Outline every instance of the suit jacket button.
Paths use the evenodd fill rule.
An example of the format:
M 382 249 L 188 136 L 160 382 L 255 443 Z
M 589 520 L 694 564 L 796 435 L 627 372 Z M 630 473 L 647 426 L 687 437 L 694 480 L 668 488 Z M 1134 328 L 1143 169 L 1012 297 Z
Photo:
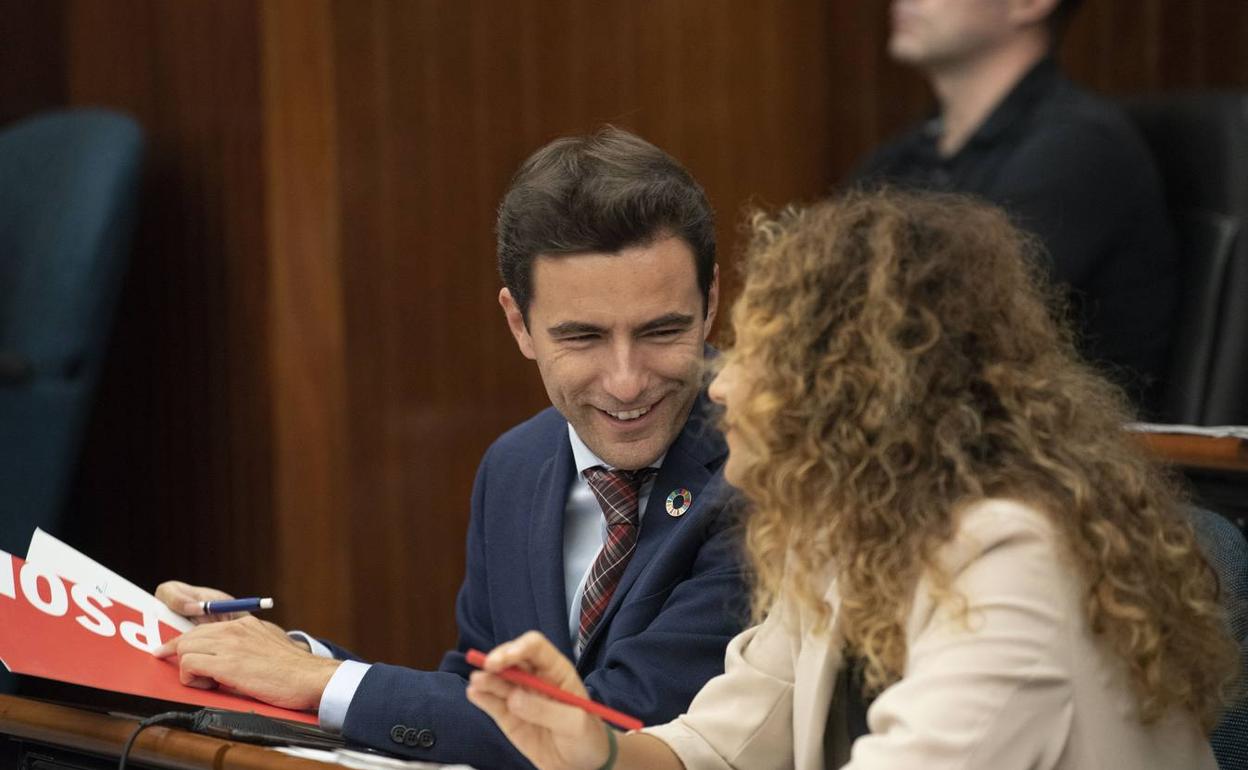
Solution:
M 418 736 L 419 732 L 416 728 L 408 727 L 405 731 L 403 737 L 403 744 L 409 747 L 416 747 L 418 744 Z
M 399 744 L 403 744 L 407 727 L 401 724 L 395 724 L 390 731 L 390 737 L 392 741 Z
M 416 738 L 419 746 L 426 749 L 430 748 L 435 744 L 436 738 L 434 732 L 429 729 L 421 729 L 417 734 Z

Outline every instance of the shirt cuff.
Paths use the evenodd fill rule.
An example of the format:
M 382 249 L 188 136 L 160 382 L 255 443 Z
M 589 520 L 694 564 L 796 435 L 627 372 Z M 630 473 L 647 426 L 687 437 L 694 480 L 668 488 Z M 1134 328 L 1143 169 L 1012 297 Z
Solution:
M 361 682 L 371 665 L 356 661 L 343 661 L 332 676 L 322 695 L 318 711 L 319 728 L 331 732 L 340 733 L 350 705 Z
M 318 640 L 306 633 L 298 630 L 287 631 L 287 637 L 306 643 L 309 647 L 311 653 L 317 657 L 326 658 L 333 658 L 334 656 L 331 650 L 325 645 Z

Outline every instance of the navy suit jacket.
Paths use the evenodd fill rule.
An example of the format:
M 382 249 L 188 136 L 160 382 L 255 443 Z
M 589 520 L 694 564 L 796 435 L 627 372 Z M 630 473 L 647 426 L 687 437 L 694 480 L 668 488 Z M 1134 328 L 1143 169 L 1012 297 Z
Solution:
M 503 435 L 489 448 L 476 474 L 467 542 L 466 576 L 457 599 L 458 644 L 433 672 L 375 663 L 361 682 L 346 716 L 342 734 L 349 742 L 429 761 L 467 763 L 486 770 L 531 766 L 507 741 L 489 717 L 468 702 L 464 693 L 470 668 L 462 654 L 471 647 L 486 651 L 529 630 L 538 629 L 571 659 L 572 653 L 563 569 L 563 523 L 567 494 L 575 472 L 566 420 L 551 407 Z M 593 698 L 653 725 L 679 716 L 705 681 L 722 672 L 725 645 L 744 626 L 747 600 L 732 488 L 724 483 L 721 470 L 727 451 L 721 436 L 706 418 L 706 399 L 700 397 L 683 431 L 669 448 L 650 495 L 635 552 L 600 623 L 578 660 L 578 670 Z M 693 503 L 682 517 L 671 517 L 665 508 L 669 492 L 683 488 L 692 492 Z M 337 657 L 354 657 L 331 644 Z

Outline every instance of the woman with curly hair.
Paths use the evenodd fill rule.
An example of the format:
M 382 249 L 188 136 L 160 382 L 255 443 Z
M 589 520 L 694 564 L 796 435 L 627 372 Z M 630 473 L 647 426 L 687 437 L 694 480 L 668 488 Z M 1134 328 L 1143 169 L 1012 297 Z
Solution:
M 725 673 L 708 683 L 681 718 L 618 738 L 596 718 L 488 674 L 516 664 L 580 696 L 586 693 L 571 664 L 535 632 L 496 648 L 470 682 L 469 698 L 492 716 L 517 747 L 543 770 L 618 768 L 986 768 L 1215 768 L 1206 737 L 1234 683 L 1238 658 L 1218 605 L 1217 580 L 1199 552 L 1175 491 L 1121 427 L 1129 417 L 1122 395 L 1077 358 L 1070 333 L 1053 322 L 1052 295 L 1039 278 L 1033 245 L 997 210 L 954 197 L 887 192 L 849 196 L 755 221 L 743 292 L 732 313 L 736 340 L 709 392 L 722 406 L 730 452 L 724 475 L 751 500 L 744 541 L 755 580 L 753 603 L 757 623 L 729 644 Z M 875 698 L 865 716 L 869 732 L 850 743 L 856 696 Z

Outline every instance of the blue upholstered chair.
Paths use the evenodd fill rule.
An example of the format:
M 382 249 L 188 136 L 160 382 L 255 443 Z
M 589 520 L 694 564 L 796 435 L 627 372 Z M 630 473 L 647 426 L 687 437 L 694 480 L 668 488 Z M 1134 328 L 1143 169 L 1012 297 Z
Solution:
M 1239 642 L 1245 671 L 1248 672 L 1248 543 L 1234 524 L 1217 513 L 1199 508 L 1192 508 L 1188 513 L 1199 542 L 1208 561 L 1218 575 L 1232 633 Z M 1230 708 L 1212 735 L 1211 740 L 1220 767 L 1224 770 L 1248 768 L 1248 699 L 1242 699 Z
M 76 464 L 130 247 L 142 154 L 142 132 L 132 119 L 102 110 L 76 110 L 39 115 L 0 129 L 0 548 L 23 557 L 34 526 L 57 531 Z

